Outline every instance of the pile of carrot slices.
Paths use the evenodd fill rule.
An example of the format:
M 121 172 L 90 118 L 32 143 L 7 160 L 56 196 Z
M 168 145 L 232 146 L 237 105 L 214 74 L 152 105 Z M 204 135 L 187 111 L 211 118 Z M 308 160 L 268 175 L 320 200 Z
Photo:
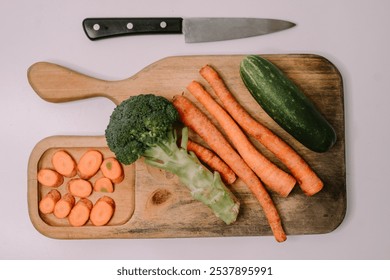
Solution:
M 42 198 L 39 202 L 39 211 L 43 214 L 53 214 L 56 218 L 61 219 L 67 218 L 70 225 L 76 227 L 83 226 L 89 221 L 96 226 L 102 226 L 108 224 L 114 214 L 116 205 L 114 199 L 106 195 L 99 197 L 94 204 L 89 197 L 95 192 L 106 193 L 113 193 L 115 184 L 122 182 L 124 178 L 124 174 L 122 166 L 115 157 L 104 158 L 102 153 L 98 150 L 92 149 L 86 151 L 77 162 L 68 151 L 61 149 L 54 153 L 51 159 L 52 168 L 43 168 L 38 171 L 37 180 L 43 186 L 51 188 Z M 63 196 L 58 188 L 64 184 L 66 177 L 67 181 Z M 99 173 L 93 184 L 90 179 Z
M 193 103 L 183 95 L 175 96 L 172 102 L 178 111 L 182 122 L 200 136 L 211 149 L 205 157 L 205 152 L 195 146 L 189 140 L 188 150 L 193 150 L 200 160 L 206 162 L 205 158 L 215 158 L 223 163 L 217 163 L 209 166 L 215 170 L 219 171 L 227 183 L 232 182 L 226 178 L 240 178 L 248 187 L 259 202 L 264 212 L 276 240 L 281 243 L 287 239 L 279 214 L 268 191 L 272 191 L 283 197 L 287 197 L 297 183 L 306 195 L 311 196 L 319 192 L 323 187 L 323 182 L 297 152 L 269 129 L 253 118 L 239 103 L 232 94 L 219 74 L 211 65 L 204 65 L 199 72 L 209 85 L 222 104 L 221 106 L 204 87 L 201 83 L 194 81 L 190 82 L 187 89 L 207 111 L 211 117 L 217 122 L 225 133 L 226 138 L 206 115 Z M 286 172 L 259 152 L 248 138 L 246 133 L 250 135 L 276 156 L 287 168 L 291 173 Z M 216 152 L 212 157 L 208 154 Z

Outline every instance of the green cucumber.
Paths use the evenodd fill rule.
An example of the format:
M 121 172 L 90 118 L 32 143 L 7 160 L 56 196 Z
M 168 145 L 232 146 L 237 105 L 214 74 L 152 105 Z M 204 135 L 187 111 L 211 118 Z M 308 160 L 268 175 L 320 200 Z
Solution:
M 334 129 L 317 109 L 311 101 L 282 71 L 269 61 L 264 58 L 257 55 L 249 55 L 242 60 L 240 66 L 240 75 L 245 85 L 253 97 L 270 117 L 299 142 L 311 150 L 317 152 L 326 152 L 333 146 L 337 139 L 336 134 Z

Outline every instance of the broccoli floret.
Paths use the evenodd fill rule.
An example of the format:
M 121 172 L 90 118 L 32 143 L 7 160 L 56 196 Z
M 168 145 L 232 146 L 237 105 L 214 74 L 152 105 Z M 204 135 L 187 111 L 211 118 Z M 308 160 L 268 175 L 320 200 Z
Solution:
M 109 124 L 105 132 L 107 142 L 109 147 L 116 155 L 119 161 L 125 164 L 130 164 L 137 160 L 140 156 L 143 156 L 146 150 L 158 144 L 162 144 L 168 140 L 168 132 L 171 132 L 173 124 L 178 120 L 178 112 L 168 100 L 160 96 L 156 96 L 151 94 L 145 94 L 132 97 L 124 101 L 115 108 L 110 118 Z
M 189 188 L 194 198 L 206 204 L 213 210 L 215 214 L 228 224 L 236 220 L 239 208 L 239 203 L 232 193 L 225 186 L 217 172 L 213 173 L 203 166 L 193 153 L 188 153 L 186 147 L 188 132 L 186 126 L 182 131 L 182 139 L 180 148 L 177 144 L 177 136 L 175 126 L 179 119 L 178 112 L 171 102 L 163 97 L 152 94 L 143 94 L 127 98 L 114 109 L 105 133 L 108 146 L 115 154 L 118 160 L 124 164 L 131 164 L 142 156 L 147 164 L 166 170 L 178 176 L 182 183 Z

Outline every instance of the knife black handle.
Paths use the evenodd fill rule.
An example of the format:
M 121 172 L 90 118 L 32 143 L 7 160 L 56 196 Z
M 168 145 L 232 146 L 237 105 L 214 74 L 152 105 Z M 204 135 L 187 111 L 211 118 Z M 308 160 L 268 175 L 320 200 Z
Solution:
M 174 18 L 170 17 L 168 18 L 87 18 L 83 20 L 83 28 L 87 36 L 90 40 L 94 40 L 117 36 L 147 34 L 175 34 L 182 33 L 182 18 Z

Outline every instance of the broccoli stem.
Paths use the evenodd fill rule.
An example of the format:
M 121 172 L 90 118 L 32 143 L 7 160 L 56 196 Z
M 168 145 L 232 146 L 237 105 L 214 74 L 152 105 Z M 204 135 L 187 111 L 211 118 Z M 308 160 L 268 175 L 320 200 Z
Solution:
M 180 148 L 176 143 L 177 136 L 173 130 L 167 141 L 151 147 L 146 151 L 144 155 L 146 163 L 155 167 L 166 170 L 178 176 L 180 180 L 190 191 L 193 198 L 205 204 L 213 211 L 215 215 L 221 219 L 227 224 L 231 224 L 236 220 L 239 210 L 239 202 L 225 185 L 222 181 L 218 172 L 213 173 L 202 165 L 193 153 L 188 153 L 186 146 L 188 134 L 187 127 L 182 130 L 182 143 Z

